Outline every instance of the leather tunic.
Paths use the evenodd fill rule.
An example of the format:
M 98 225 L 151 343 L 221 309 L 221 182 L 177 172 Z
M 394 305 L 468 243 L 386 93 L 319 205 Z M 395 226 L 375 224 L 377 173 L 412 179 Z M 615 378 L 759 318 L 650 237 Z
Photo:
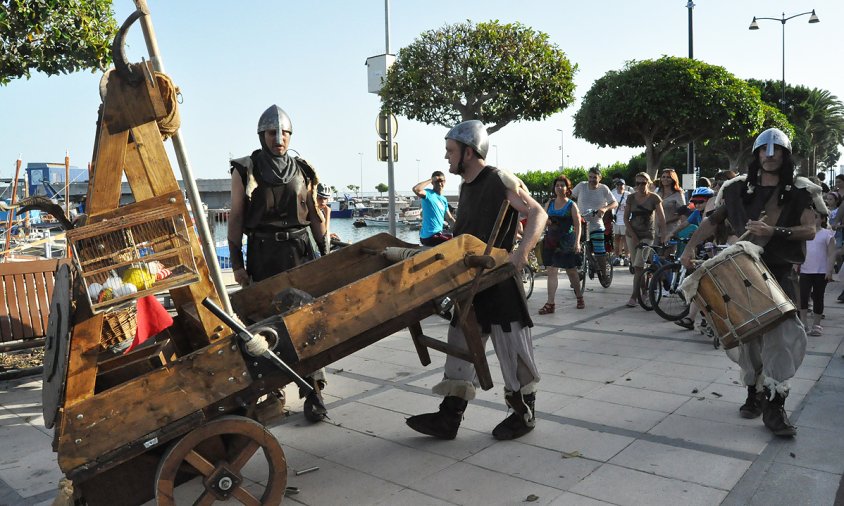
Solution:
M 309 180 L 302 166 L 302 161 L 297 158 L 297 174 L 284 184 L 274 185 L 262 178 L 259 170 L 249 170 L 241 160 L 232 161 L 232 167 L 238 172 L 247 188 L 247 173 L 251 172 L 257 184 L 256 188 L 246 197 L 243 228 L 246 233 L 257 231 L 272 231 L 292 228 L 297 229 L 309 226 L 307 201 Z

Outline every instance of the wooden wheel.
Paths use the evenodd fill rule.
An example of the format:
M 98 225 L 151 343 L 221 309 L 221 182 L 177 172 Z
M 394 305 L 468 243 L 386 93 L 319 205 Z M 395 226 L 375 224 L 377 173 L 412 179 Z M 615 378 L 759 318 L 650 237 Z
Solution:
M 283 497 L 287 480 L 287 466 L 283 450 L 274 436 L 262 425 L 251 419 L 235 416 L 226 416 L 211 421 L 190 432 L 169 448 L 163 456 L 158 468 L 155 481 L 157 504 L 166 506 L 175 505 L 174 489 L 177 483 L 192 476 L 201 476 L 204 490 L 192 504 L 205 505 L 234 498 L 242 504 L 251 505 L 278 505 Z M 246 464 L 261 449 L 267 464 L 267 473 L 258 479 L 266 488 L 260 498 L 247 491 L 241 471 Z

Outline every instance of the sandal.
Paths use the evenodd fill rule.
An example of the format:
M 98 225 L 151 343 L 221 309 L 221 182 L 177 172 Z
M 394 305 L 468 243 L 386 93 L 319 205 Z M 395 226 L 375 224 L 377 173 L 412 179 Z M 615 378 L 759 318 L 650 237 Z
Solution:
M 820 336 L 822 335 L 823 327 L 819 325 L 814 325 L 811 330 L 808 334 L 810 336 Z
M 585 307 L 585 303 L 583 297 L 577 297 L 577 303 L 576 308 L 579 309 L 584 309 Z
M 553 313 L 555 312 L 555 304 L 553 303 L 546 303 L 545 305 L 541 307 L 538 313 L 542 315 Z
M 674 322 L 675 324 L 684 328 L 688 330 L 693 330 L 694 328 L 694 322 L 690 319 L 692 318 L 685 317 Z

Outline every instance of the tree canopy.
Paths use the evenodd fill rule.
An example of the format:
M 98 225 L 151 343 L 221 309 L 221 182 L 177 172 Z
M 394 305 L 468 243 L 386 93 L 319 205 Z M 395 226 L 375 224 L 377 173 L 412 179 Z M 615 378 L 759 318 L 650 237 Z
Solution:
M 29 78 L 33 70 L 53 75 L 87 69 L 94 70 L 105 69 L 111 61 L 110 44 L 117 30 L 110 0 L 0 0 L 0 84 L 5 85 L 14 79 L 24 77 Z
M 474 24 L 469 21 L 424 32 L 412 43 L 398 51 L 396 62 L 389 69 L 381 93 L 383 109 L 429 124 L 437 124 L 449 127 L 461 121 L 477 119 L 483 122 L 491 134 L 514 120 L 540 120 L 564 109 L 574 101 L 574 87 L 573 78 L 578 66 L 570 63 L 563 51 L 548 41 L 548 35 L 517 23 L 505 24 L 493 21 Z
M 761 126 L 763 116 L 759 91 L 721 67 L 686 58 L 664 56 L 660 59 L 628 62 L 623 70 L 609 72 L 595 82 L 584 98 L 581 107 L 575 115 L 574 135 L 603 147 L 644 146 L 648 173 L 655 174 L 664 155 L 671 150 L 694 141 L 739 134 L 751 125 Z

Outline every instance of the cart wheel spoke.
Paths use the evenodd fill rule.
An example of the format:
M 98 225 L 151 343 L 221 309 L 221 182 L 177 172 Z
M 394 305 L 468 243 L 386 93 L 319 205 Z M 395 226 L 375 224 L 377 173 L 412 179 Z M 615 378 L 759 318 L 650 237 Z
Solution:
M 252 419 L 235 416 L 224 416 L 201 425 L 178 440 L 165 452 L 159 464 L 155 480 L 157 504 L 164 506 L 169 506 L 184 502 L 202 505 L 233 499 L 248 505 L 277 505 L 282 500 L 287 482 L 287 466 L 283 450 L 274 436 L 263 426 Z M 267 484 L 262 492 L 248 492 L 242 485 L 245 480 L 239 471 L 257 454 L 263 455 L 264 474 L 255 480 L 258 484 Z M 191 477 L 186 471 L 191 471 L 191 466 L 203 475 L 204 490 L 197 499 L 188 501 L 177 497 L 176 486 Z
M 261 447 L 257 441 L 250 440 L 247 446 L 240 451 L 237 456 L 232 459 L 231 464 L 232 469 L 239 472 L 242 468 L 249 460 Z
M 251 494 L 251 493 L 241 486 L 234 490 L 232 494 L 240 503 L 250 506 L 259 506 L 262 504 L 261 501 Z
M 210 476 L 214 471 L 214 465 L 194 449 L 191 449 L 184 458 L 185 461 L 206 477 Z

